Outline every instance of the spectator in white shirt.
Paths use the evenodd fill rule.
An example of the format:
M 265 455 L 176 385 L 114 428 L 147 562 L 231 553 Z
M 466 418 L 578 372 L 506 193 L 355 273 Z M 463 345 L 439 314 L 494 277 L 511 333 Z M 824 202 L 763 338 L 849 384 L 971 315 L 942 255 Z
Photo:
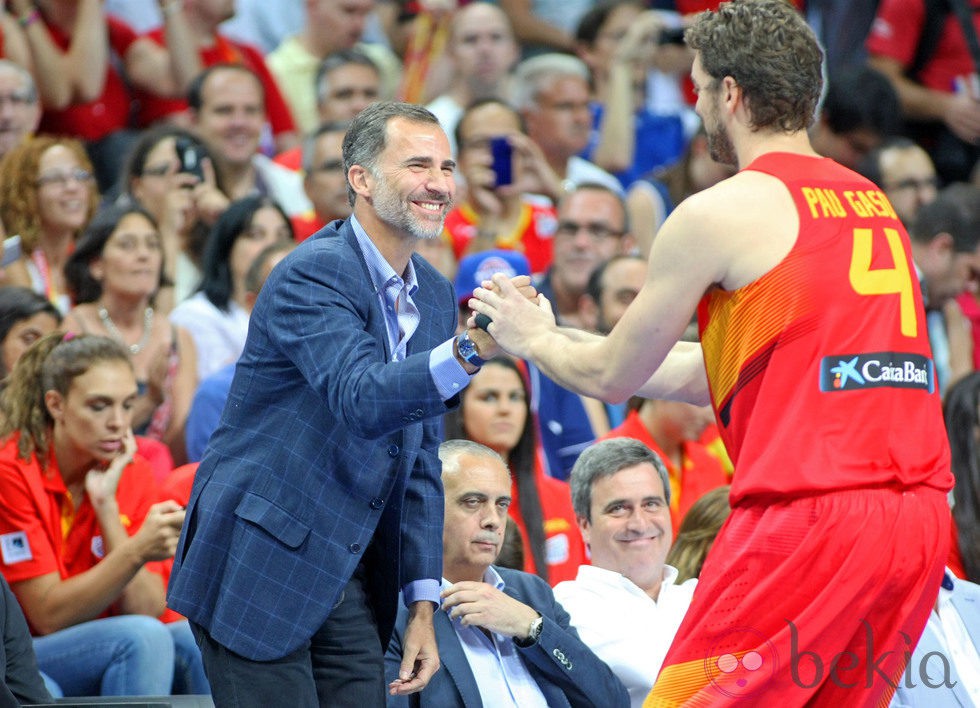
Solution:
M 664 562 L 672 542 L 669 477 L 663 462 L 644 444 L 632 438 L 602 440 L 584 451 L 573 466 L 570 479 L 574 507 L 583 536 L 591 552 L 592 566 L 580 566 L 576 579 L 556 585 L 555 596 L 566 610 L 583 641 L 607 664 L 628 689 L 633 708 L 639 708 L 655 682 L 668 649 L 687 610 L 697 582 L 695 578 L 677 586 L 677 570 Z
M 905 673 L 897 680 L 898 686 L 890 708 L 904 708 L 963 707 L 980 706 L 980 585 L 956 578 L 947 568 L 935 607 L 909 661 Z

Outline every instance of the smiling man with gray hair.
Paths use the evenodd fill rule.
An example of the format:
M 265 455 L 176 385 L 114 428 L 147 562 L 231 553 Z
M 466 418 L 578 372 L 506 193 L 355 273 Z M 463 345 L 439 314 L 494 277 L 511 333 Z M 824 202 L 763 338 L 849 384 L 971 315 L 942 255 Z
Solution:
M 582 452 L 574 466 L 569 480 L 578 524 L 590 549 L 592 565 L 582 565 L 575 580 L 559 583 L 554 591 L 583 640 L 610 667 L 628 689 L 633 707 L 638 708 L 652 687 L 668 649 L 690 603 L 697 580 L 676 585 L 677 570 L 664 562 L 672 542 L 670 511 L 670 488 L 667 470 L 658 456 L 642 443 L 629 437 L 601 441 Z

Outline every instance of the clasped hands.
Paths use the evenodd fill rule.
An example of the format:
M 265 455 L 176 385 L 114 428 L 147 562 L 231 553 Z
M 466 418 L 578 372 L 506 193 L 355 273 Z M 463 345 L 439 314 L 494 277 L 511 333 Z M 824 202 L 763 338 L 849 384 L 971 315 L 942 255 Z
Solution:
M 468 303 L 473 313 L 467 321 L 470 336 L 482 358 L 487 359 L 499 354 L 501 349 L 519 358 L 529 358 L 530 345 L 535 336 L 556 326 L 550 303 L 546 297 L 536 291 L 527 275 L 510 278 L 498 273 L 477 288 Z M 477 327 L 476 314 L 485 314 L 491 321 L 485 332 Z

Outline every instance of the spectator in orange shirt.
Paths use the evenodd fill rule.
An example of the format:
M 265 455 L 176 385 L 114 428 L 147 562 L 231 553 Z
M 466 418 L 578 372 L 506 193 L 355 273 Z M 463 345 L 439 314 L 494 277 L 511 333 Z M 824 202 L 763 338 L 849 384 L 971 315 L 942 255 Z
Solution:
M 139 457 L 129 423 L 137 384 L 127 350 L 113 339 L 95 336 L 65 338 L 55 332 L 41 339 L 18 361 L 2 399 L 4 417 L 0 455 L 0 550 L 3 572 L 22 607 L 32 631 L 40 670 L 52 677 L 66 695 L 156 695 L 170 693 L 177 665 L 181 668 L 177 688 L 195 693 L 208 691 L 199 654 L 186 621 L 164 626 L 156 619 L 166 607 L 161 563 L 174 553 L 185 512 L 173 501 L 154 504 L 156 492 L 148 464 Z

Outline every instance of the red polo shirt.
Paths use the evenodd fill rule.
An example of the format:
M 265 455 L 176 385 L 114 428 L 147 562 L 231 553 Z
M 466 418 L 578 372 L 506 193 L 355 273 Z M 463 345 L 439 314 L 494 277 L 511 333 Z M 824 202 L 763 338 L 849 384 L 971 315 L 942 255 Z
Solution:
M 52 454 L 46 470 L 42 469 L 35 454 L 27 462 L 16 456 L 19 436 L 15 434 L 0 446 L 0 555 L 0 571 L 11 584 L 56 572 L 64 579 L 78 575 L 90 569 L 104 557 L 105 553 L 101 530 L 94 509 L 86 495 L 76 510 L 71 500 Z M 137 533 L 157 495 L 150 465 L 139 456 L 122 473 L 116 495 L 122 524 L 130 536 Z M 145 564 L 153 572 L 162 573 L 161 563 Z M 115 614 L 111 607 L 103 616 Z

